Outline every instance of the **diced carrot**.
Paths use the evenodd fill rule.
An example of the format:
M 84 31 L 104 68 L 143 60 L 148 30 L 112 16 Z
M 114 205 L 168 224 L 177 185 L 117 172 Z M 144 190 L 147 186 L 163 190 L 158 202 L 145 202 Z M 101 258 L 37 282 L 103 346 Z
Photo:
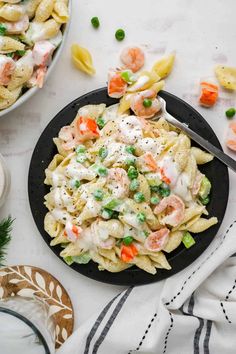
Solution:
M 163 168 L 160 168 L 161 178 L 161 180 L 167 184 L 170 184 L 171 182 L 171 180 L 165 175 L 164 170 Z
M 201 82 L 200 84 L 203 88 L 205 86 L 217 91 L 218 91 L 218 86 L 208 82 L 203 81 L 205 82 Z
M 199 99 L 199 103 L 204 106 L 209 107 L 213 106 L 216 102 L 218 98 L 218 86 L 207 82 L 201 82 L 201 91 Z
M 153 157 L 153 156 L 150 152 L 146 152 L 144 156 L 145 162 L 148 167 L 152 172 L 156 172 L 158 168 L 157 163 Z
M 128 245 L 130 246 L 123 245 L 121 249 L 121 257 L 122 261 L 123 261 L 127 263 L 131 261 L 138 253 L 138 251 L 134 244 Z

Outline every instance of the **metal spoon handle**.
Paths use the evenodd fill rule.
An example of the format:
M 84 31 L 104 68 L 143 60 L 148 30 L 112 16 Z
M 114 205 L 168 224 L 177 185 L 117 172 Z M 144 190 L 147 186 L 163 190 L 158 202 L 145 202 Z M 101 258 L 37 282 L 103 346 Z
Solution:
M 236 172 L 236 161 L 216 147 L 208 141 L 203 138 L 195 132 L 190 129 L 186 124 L 180 122 L 172 116 L 167 112 L 166 111 L 165 118 L 166 120 L 173 125 L 185 132 L 190 138 L 196 142 L 206 150 L 216 157 L 225 164 L 231 169 L 235 172 Z

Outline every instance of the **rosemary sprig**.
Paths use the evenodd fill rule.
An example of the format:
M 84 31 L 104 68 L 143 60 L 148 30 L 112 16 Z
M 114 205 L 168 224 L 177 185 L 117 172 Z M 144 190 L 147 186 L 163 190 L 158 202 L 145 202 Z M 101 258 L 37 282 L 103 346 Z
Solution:
M 2 220 L 0 223 L 0 266 L 2 266 L 5 258 L 6 252 L 6 246 L 9 242 L 11 239 L 11 235 L 10 235 L 12 228 L 12 224 L 14 220 L 10 217 L 12 216 L 8 216 L 7 218 Z

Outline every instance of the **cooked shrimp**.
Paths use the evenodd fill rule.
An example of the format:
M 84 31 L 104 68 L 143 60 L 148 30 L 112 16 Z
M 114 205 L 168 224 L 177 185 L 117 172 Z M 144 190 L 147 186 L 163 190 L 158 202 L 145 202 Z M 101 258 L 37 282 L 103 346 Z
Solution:
M 67 221 L 64 232 L 64 235 L 69 241 L 74 242 L 76 241 L 83 230 L 82 229 L 82 228 L 73 224 L 69 221 Z
M 141 92 L 139 92 L 135 94 L 131 97 L 131 108 L 136 115 L 141 118 L 150 118 L 154 116 L 161 108 L 161 105 L 159 101 L 155 98 L 157 93 L 153 90 L 149 89 Z M 150 99 L 151 103 L 150 107 L 145 107 L 144 104 L 144 100 L 146 99 Z
M 6 27 L 7 30 L 7 34 L 19 34 L 23 33 L 28 29 L 29 25 L 29 19 L 28 15 L 24 15 L 21 20 L 20 20 L 16 22 L 11 22 L 5 21 L 1 23 Z
M 100 136 L 98 126 L 95 120 L 91 118 L 87 117 L 80 116 L 78 115 L 75 121 L 74 125 L 75 137 L 78 142 L 80 141 L 80 142 L 92 139 L 99 138 Z
M 228 129 L 226 144 L 228 148 L 234 151 L 236 151 L 236 122 L 231 122 Z
M 108 74 L 108 95 L 111 97 L 116 98 L 120 98 L 125 94 L 127 87 L 127 83 L 123 80 L 121 76 L 121 72 L 119 71 L 110 70 Z
M 44 84 L 45 78 L 47 71 L 47 67 L 43 66 L 40 66 L 36 71 L 36 86 L 39 86 L 37 87 L 42 88 Z
M 39 41 L 35 43 L 32 53 L 35 65 L 41 66 L 45 67 L 49 65 L 51 61 L 53 52 L 54 52 L 55 48 L 55 46 L 48 41 L 46 40 L 42 40 L 44 41 Z
M 124 169 L 120 168 L 111 168 L 107 177 L 107 183 L 108 183 L 107 187 L 111 190 L 114 197 L 117 198 L 122 198 L 128 195 L 129 191 L 129 186 L 130 182 L 127 173 Z
M 155 207 L 154 212 L 155 214 L 159 214 L 163 212 L 164 210 L 166 211 L 166 215 L 162 220 L 162 224 L 167 224 L 172 226 L 176 226 L 180 224 L 184 217 L 184 211 L 185 207 L 184 203 L 181 198 L 175 195 L 170 195 L 170 196 L 163 198 L 157 206 Z
M 75 148 L 76 144 L 76 141 L 74 135 L 74 129 L 70 126 L 66 126 L 62 127 L 59 133 L 59 137 L 62 141 L 63 139 L 62 148 L 67 151 L 72 149 Z
M 157 252 L 163 249 L 166 245 L 168 241 L 169 236 L 169 232 L 170 232 L 168 228 L 163 228 L 150 234 L 146 239 L 144 244 L 145 248 L 151 251 Z
M 3 56 L 5 55 L 0 55 L 0 84 L 2 85 L 6 85 L 10 82 L 11 78 L 11 76 L 13 73 L 15 69 L 16 65 L 13 59 L 9 57 Z
M 139 47 L 126 47 L 128 48 L 124 48 L 121 54 L 120 58 L 125 67 L 131 70 L 135 73 L 136 72 L 143 67 L 145 58 L 144 53 Z

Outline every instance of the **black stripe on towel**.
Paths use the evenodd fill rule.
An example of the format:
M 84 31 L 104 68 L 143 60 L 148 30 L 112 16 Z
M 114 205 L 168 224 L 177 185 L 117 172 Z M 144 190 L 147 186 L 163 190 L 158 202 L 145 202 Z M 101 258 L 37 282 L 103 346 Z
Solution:
M 170 325 L 166 334 L 165 339 L 163 353 L 164 354 L 166 353 L 167 346 L 168 340 L 169 335 L 173 327 L 174 320 L 172 315 L 170 311 L 169 313 L 170 317 Z
M 88 335 L 86 341 L 86 343 L 85 347 L 84 354 L 88 354 L 89 352 L 90 342 L 91 344 L 92 339 L 94 336 L 97 330 L 113 303 L 121 293 L 120 293 L 112 299 L 104 308 L 99 315 L 95 323 L 91 329 L 91 330 Z
M 206 327 L 206 333 L 203 344 L 204 352 L 204 354 L 208 354 L 210 353 L 209 350 L 209 343 L 210 337 L 212 326 L 212 322 L 211 320 L 207 320 Z
M 190 298 L 187 311 L 186 313 L 183 309 L 183 304 L 182 306 L 179 310 L 184 314 L 190 316 L 192 316 L 198 319 L 199 323 L 199 325 L 195 332 L 193 342 L 194 350 L 194 354 L 199 354 L 200 352 L 199 346 L 200 338 L 203 328 L 204 324 L 204 320 L 203 319 L 196 316 L 195 317 L 193 313 L 194 303 L 195 305 L 194 297 L 194 293 L 193 293 Z
M 99 337 L 95 343 L 93 349 L 92 354 L 96 354 L 100 346 L 104 340 L 112 325 L 115 320 L 121 309 L 131 292 L 133 288 L 134 287 L 129 287 L 131 288 L 128 288 L 119 301 L 112 313 L 104 328 L 101 333 Z

